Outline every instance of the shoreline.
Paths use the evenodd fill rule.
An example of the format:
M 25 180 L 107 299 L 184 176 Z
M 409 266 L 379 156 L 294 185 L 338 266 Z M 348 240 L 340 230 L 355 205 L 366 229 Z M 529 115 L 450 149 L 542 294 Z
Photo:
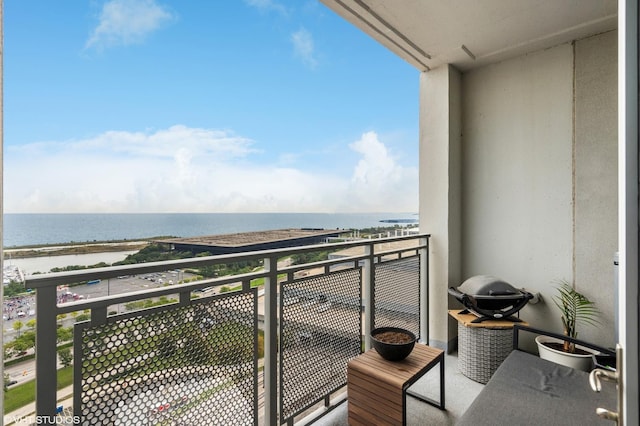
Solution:
M 125 241 L 74 243 L 24 247 L 6 248 L 3 249 L 4 257 L 4 261 L 7 262 L 13 259 L 22 259 L 26 258 L 90 254 L 116 252 L 139 250 L 150 244 L 150 240 L 138 240 L 136 241 Z
M 128 250 L 118 251 L 102 251 L 89 253 L 73 254 L 44 255 L 35 257 L 13 258 L 9 261 L 5 261 L 5 270 L 12 268 L 17 268 L 22 272 L 25 277 L 36 274 L 46 274 L 51 272 L 55 268 L 80 267 L 88 268 L 101 263 L 109 265 L 124 260 L 127 256 L 138 252 L 138 250 L 130 248 Z
M 153 237 L 147 238 L 116 240 L 58 243 L 40 245 L 18 246 L 3 249 L 5 267 L 17 266 L 26 273 L 43 273 L 48 272 L 52 268 L 60 268 L 81 264 L 85 266 L 93 265 L 102 262 L 111 263 L 122 260 L 118 257 L 122 255 L 126 256 L 139 251 L 151 244 L 155 240 L 174 237 Z M 373 231 L 372 235 L 379 237 L 384 233 L 412 227 L 407 224 L 401 225 L 396 223 L 383 226 L 350 231 L 361 237 L 360 232 L 365 231 Z M 84 258 L 80 262 L 79 258 Z

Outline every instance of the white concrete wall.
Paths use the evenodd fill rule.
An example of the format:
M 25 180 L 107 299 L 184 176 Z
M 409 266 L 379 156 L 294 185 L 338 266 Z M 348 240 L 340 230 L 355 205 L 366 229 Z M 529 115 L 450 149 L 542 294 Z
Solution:
M 573 135 L 573 48 L 569 43 L 560 46 L 475 70 L 463 75 L 463 275 L 491 274 L 532 292 L 549 293 L 548 288 L 554 280 L 573 278 L 573 181 L 572 177 Z M 551 305 L 538 304 L 524 309 L 521 315 L 532 324 L 544 327 L 553 310 Z
M 421 142 L 420 215 L 421 231 L 433 233 L 431 286 L 437 301 L 431 300 L 432 338 L 450 339 L 455 330 L 443 331 L 446 309 L 442 294 L 449 285 L 456 285 L 469 276 L 480 274 L 496 275 L 515 285 L 543 295 L 543 302 L 524 308 L 520 315 L 536 327 L 561 331 L 557 309 L 550 300 L 558 280 L 575 281 L 577 288 L 596 301 L 604 313 L 602 329 L 584 331 L 580 337 L 607 345 L 613 345 L 613 253 L 617 247 L 616 74 L 616 33 L 606 33 L 570 44 L 566 44 L 467 72 L 461 77 L 461 144 L 452 143 L 458 132 L 444 112 L 458 102 L 441 96 L 451 90 L 451 67 L 425 72 L 421 79 Z M 461 155 L 455 155 L 456 146 L 461 147 Z M 447 128 L 449 137 L 442 134 Z
M 618 207 L 617 126 L 617 31 L 578 41 L 575 46 L 575 89 L 576 95 L 575 162 L 575 281 L 577 289 L 596 301 L 603 314 L 603 325 L 597 329 L 589 328 L 584 330 L 583 337 L 587 340 L 614 345 L 613 332 L 615 316 L 613 282 L 613 256 L 618 246 L 618 224 L 617 211 Z

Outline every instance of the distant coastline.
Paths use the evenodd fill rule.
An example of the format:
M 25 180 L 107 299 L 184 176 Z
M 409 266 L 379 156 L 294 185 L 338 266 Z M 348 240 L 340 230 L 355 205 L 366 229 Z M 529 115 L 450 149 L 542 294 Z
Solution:
M 148 245 L 148 241 L 107 241 L 103 242 L 95 242 L 79 244 L 75 243 L 59 244 L 54 244 L 42 246 L 17 247 L 4 249 L 5 259 L 6 260 L 41 257 L 69 255 L 80 255 L 98 253 L 133 251 L 137 251 Z
M 123 260 L 129 255 L 137 252 L 148 245 L 154 240 L 163 239 L 168 237 L 153 237 L 132 241 L 128 240 L 110 241 L 101 241 L 82 243 L 72 243 L 52 244 L 41 246 L 17 247 L 4 249 L 5 259 L 4 267 L 19 268 L 25 275 L 36 273 L 47 273 L 53 268 L 61 268 L 79 265 L 89 266 L 104 262 L 110 264 Z M 395 229 L 408 228 L 392 222 L 373 227 L 356 230 L 345 230 L 345 232 L 354 231 L 354 235 L 360 235 L 361 231 L 365 229 L 371 230 L 376 229 L 383 233 L 389 232 Z
M 143 241 L 161 237 L 151 237 L 158 236 L 189 237 L 292 228 L 314 228 L 350 230 L 372 228 L 384 226 L 385 221 L 391 220 L 398 224 L 409 223 L 416 223 L 417 213 L 386 213 L 160 213 L 56 214 L 24 214 L 10 213 L 4 214 L 3 235 L 5 249 L 29 248 L 107 242 Z

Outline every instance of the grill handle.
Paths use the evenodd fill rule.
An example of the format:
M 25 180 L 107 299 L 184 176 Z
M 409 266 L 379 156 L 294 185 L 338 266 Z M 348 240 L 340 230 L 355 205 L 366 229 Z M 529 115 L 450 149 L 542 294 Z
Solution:
M 453 296 L 461 302 L 466 305 L 465 301 L 466 302 L 467 302 L 472 299 L 470 299 L 469 295 L 466 294 L 461 292 L 455 288 L 451 286 L 448 290 L 448 293 Z

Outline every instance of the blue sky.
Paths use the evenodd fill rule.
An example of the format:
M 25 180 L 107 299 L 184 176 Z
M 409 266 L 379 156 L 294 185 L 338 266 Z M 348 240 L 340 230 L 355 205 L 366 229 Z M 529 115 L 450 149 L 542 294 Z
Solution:
M 152 0 L 96 0 L 84 1 L 4 0 L 4 212 L 416 212 L 418 205 L 418 71 L 315 0 L 226 0 L 204 1 Z

